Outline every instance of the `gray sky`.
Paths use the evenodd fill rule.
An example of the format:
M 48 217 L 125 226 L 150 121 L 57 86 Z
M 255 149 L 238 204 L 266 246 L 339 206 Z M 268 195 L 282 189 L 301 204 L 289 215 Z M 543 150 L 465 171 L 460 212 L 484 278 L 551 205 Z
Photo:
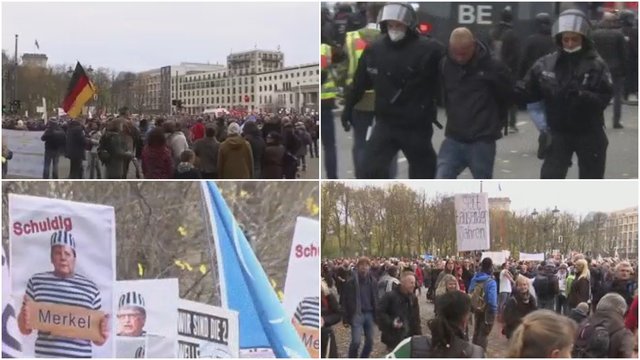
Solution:
M 231 49 L 235 52 L 254 49 L 256 44 L 259 49 L 276 50 L 279 45 L 285 56 L 285 66 L 319 62 L 319 6 L 317 2 L 274 3 L 260 2 L 208 3 L 143 2 L 133 3 L 114 2 L 32 3 L 23 2 L 12 3 L 2 2 L 2 50 L 8 50 L 12 59 L 14 52 L 14 33 L 19 35 L 19 55 L 24 52 L 36 52 L 35 39 L 40 44 L 40 51 L 49 57 L 49 64 L 75 64 L 76 60 L 93 67 L 107 67 L 120 71 L 141 71 L 182 62 L 207 62 L 224 64 Z
M 636 180 L 630 181 L 539 181 L 493 181 L 483 181 L 483 191 L 488 193 L 490 197 L 511 197 L 511 209 L 515 211 L 526 211 L 530 212 L 535 208 L 539 211 L 557 206 L 559 210 L 579 215 L 585 215 L 592 211 L 599 211 L 610 212 L 638 205 L 638 186 Z M 464 180 L 454 181 L 419 181 L 401 182 L 416 190 L 423 191 L 429 196 L 434 196 L 438 193 L 443 194 L 478 192 L 480 188 L 480 181 Z M 354 187 L 358 187 L 367 185 L 388 186 L 388 182 L 364 181 L 351 181 L 347 185 Z

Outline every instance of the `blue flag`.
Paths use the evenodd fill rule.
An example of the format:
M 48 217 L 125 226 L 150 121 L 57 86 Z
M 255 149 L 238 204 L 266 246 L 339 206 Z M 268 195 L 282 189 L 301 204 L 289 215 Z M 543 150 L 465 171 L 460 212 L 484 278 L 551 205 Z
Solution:
M 277 358 L 301 357 L 309 357 L 308 352 L 291 322 L 270 283 L 268 278 L 214 182 L 202 182 L 203 193 L 213 235 L 218 265 L 222 307 L 238 311 L 239 317 L 240 349 L 245 351 L 251 349 L 271 349 Z

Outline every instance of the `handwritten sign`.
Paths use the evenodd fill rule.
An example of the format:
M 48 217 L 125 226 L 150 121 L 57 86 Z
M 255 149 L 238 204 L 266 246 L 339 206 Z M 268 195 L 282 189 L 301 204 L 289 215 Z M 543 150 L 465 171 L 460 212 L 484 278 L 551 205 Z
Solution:
M 474 193 L 470 194 L 459 194 L 455 196 L 455 210 L 457 242 L 457 252 L 479 250 L 486 250 L 490 248 L 490 233 L 488 203 L 488 197 L 487 193 Z
M 101 311 L 91 310 L 75 306 L 63 305 L 41 302 L 37 302 L 31 301 L 29 307 L 32 328 L 42 331 L 50 332 L 54 335 L 78 339 L 82 339 L 94 341 L 103 341 L 104 339 L 101 334 L 100 329 L 100 322 L 105 317 L 105 313 Z

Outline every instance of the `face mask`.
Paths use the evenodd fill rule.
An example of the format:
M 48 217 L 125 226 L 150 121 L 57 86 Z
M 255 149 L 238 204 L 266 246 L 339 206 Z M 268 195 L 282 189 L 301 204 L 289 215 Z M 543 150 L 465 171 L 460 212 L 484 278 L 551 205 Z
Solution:
M 404 38 L 405 37 L 405 33 L 404 31 L 394 30 L 388 30 L 388 34 L 391 41 L 396 42 Z
M 565 52 L 570 54 L 573 53 L 580 51 L 582 47 L 580 46 L 578 47 L 577 47 L 573 49 L 569 49 L 563 48 L 563 49 Z

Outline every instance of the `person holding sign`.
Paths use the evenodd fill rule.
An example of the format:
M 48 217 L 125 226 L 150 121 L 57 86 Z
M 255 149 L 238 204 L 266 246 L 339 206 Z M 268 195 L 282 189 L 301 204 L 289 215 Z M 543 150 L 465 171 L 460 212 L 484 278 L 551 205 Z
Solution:
M 141 294 L 134 291 L 130 291 L 121 295 L 119 302 L 119 307 L 117 315 L 118 323 L 118 336 L 122 336 L 137 337 L 146 335 L 144 328 L 146 321 L 146 312 L 144 299 Z
M 108 316 L 102 317 L 99 321 L 99 334 L 101 339 L 87 340 L 92 337 L 88 334 L 86 338 L 74 338 L 61 335 L 68 331 L 85 331 L 89 333 L 95 324 L 91 322 L 91 315 L 84 317 L 81 311 L 76 311 L 81 309 L 96 310 L 101 310 L 101 295 L 95 283 L 86 277 L 75 272 L 76 258 L 76 243 L 71 233 L 67 231 L 61 230 L 53 233 L 51 237 L 51 261 L 54 267 L 53 271 L 38 273 L 32 276 L 28 282 L 23 304 L 18 319 L 19 330 L 24 335 L 29 335 L 36 328 L 35 324 L 50 323 L 59 327 L 58 331 L 47 331 L 39 330 L 35 344 L 35 357 L 92 357 L 92 343 L 101 347 L 109 338 L 109 329 Z M 70 309 L 65 315 L 61 315 L 62 311 L 56 313 L 52 306 L 45 311 L 41 303 L 50 303 Z M 34 318 L 33 311 L 38 310 L 38 319 Z

